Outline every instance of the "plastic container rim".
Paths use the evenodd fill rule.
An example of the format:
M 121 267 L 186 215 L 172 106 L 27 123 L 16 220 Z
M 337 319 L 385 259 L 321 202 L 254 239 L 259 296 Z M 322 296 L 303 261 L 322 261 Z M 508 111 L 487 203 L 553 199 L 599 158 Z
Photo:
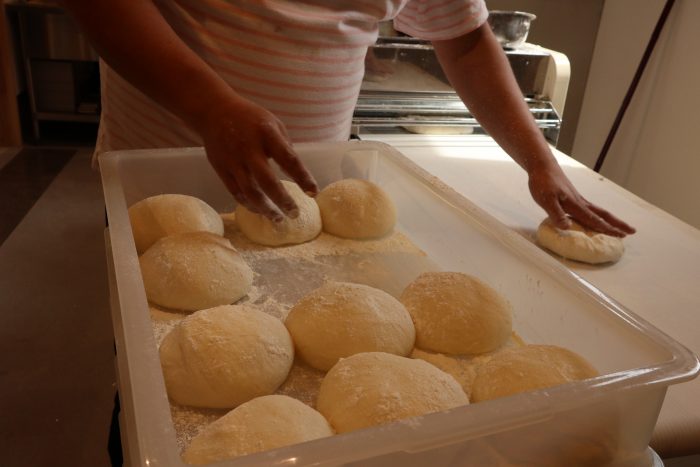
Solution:
M 298 458 L 300 444 L 227 461 L 216 465 L 242 466 L 265 465 L 296 465 L 297 461 L 311 462 L 317 465 L 332 465 L 396 451 L 419 451 L 436 447 L 435 440 L 444 445 L 454 441 L 484 436 L 484 431 L 495 433 L 509 427 L 532 424 L 558 413 L 625 390 L 643 386 L 667 385 L 693 379 L 700 371 L 700 362 L 690 350 L 605 294 L 451 188 L 434 177 L 388 144 L 371 141 L 350 141 L 333 145 L 345 145 L 348 150 L 376 150 L 379 157 L 386 157 L 454 208 L 470 218 L 512 252 L 545 268 L 544 272 L 554 280 L 567 286 L 575 285 L 578 292 L 595 298 L 615 317 L 640 332 L 671 354 L 671 359 L 658 364 L 613 373 L 548 389 L 538 390 L 419 417 L 421 425 L 421 441 L 406 448 L 406 437 L 417 433 L 413 425 L 404 421 L 316 440 L 302 445 L 325 445 L 323 455 L 306 452 L 303 459 Z M 148 311 L 148 303 L 139 272 L 138 258 L 130 227 L 125 196 L 118 175 L 120 161 L 145 156 L 151 159 L 191 156 L 206 157 L 203 147 L 114 151 L 102 153 L 98 157 L 109 220 L 111 251 L 107 252 L 114 266 L 115 277 L 129 277 L 128 283 L 116 283 L 123 335 L 118 338 L 117 355 L 126 359 L 125 365 L 130 374 L 137 361 L 146 356 L 134 350 L 130 342 L 138 339 L 143 348 L 157 351 L 148 313 L 121 313 L 124 303 L 135 302 Z M 164 381 L 159 366 L 150 370 L 148 378 L 135 379 L 127 375 L 120 375 L 131 387 L 119 389 L 132 393 L 134 412 L 154 411 L 167 413 L 167 427 L 151 419 L 140 423 L 136 417 L 138 447 L 143 465 L 156 465 L 174 455 L 180 460 L 167 397 L 159 397 L 154 404 L 141 399 L 157 390 L 165 395 Z M 501 419 L 492 416 L 493 424 L 478 427 L 456 425 L 450 414 L 461 411 L 504 414 L 498 409 L 505 399 L 518 406 Z M 149 442 L 154 434 L 153 429 L 169 436 L 170 440 L 162 452 Z M 351 440 L 363 443 L 363 451 L 355 459 L 347 458 L 354 453 L 342 445 Z M 328 143 L 301 143 L 295 145 L 295 150 L 300 153 Z M 123 296 L 126 289 L 137 294 L 130 297 Z M 605 393 L 590 390 L 604 387 Z

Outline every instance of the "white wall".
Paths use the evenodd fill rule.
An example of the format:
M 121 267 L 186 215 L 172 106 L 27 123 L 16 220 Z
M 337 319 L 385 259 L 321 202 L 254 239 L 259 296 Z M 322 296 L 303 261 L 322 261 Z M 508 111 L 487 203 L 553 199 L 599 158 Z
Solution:
M 485 0 L 489 9 L 498 10 L 517 10 L 531 12 L 538 16 L 532 24 L 527 41 L 541 46 L 564 53 L 571 63 L 571 74 L 562 127 L 557 147 L 565 153 L 570 153 L 573 144 L 595 43 L 604 0 Z
M 663 33 L 604 165 L 602 173 L 634 193 L 696 227 L 700 228 L 700 119 L 700 56 L 695 49 L 700 42 L 700 3 L 696 0 L 677 0 Z M 573 157 L 590 166 L 595 162 L 665 1 L 661 0 L 606 0 L 572 153 Z

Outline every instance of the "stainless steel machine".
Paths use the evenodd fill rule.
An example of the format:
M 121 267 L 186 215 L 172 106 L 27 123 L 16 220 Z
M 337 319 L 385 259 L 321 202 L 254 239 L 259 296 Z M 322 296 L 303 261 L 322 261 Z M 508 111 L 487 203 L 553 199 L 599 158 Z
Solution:
M 382 28 L 383 33 L 367 55 L 365 76 L 353 118 L 353 134 L 376 133 L 459 134 L 484 133 L 483 129 L 459 98 L 443 73 L 430 43 L 394 33 L 386 33 L 387 28 Z M 570 75 L 570 66 L 566 55 L 532 44 L 524 43 L 516 48 L 505 50 L 526 102 L 538 125 L 550 143 L 556 143 L 560 130 Z

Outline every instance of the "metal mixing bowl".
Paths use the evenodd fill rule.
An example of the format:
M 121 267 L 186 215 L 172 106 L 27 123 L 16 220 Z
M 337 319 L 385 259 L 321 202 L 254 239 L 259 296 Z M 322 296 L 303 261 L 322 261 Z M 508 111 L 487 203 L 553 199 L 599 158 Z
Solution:
M 504 48 L 515 48 L 524 43 L 529 32 L 531 22 L 536 19 L 535 15 L 530 13 L 517 11 L 507 11 L 493 10 L 489 12 L 488 22 L 498 40 Z

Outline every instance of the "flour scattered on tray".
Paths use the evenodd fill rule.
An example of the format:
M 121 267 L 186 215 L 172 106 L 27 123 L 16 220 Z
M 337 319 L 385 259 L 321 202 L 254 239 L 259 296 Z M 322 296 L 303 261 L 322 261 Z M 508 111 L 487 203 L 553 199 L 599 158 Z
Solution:
M 340 238 L 323 232 L 315 239 L 306 243 L 277 247 L 268 247 L 254 243 L 247 239 L 237 227 L 234 218 L 231 214 L 222 215 L 225 228 L 224 236 L 229 239 L 235 248 L 239 250 L 245 259 L 255 259 L 259 260 L 275 258 L 285 258 L 289 259 L 296 258 L 311 260 L 320 256 L 336 256 L 351 253 L 367 253 L 400 252 L 426 255 L 423 251 L 416 247 L 406 236 L 399 232 L 395 232 L 387 237 L 368 240 L 354 240 Z
M 177 405 L 171 403 L 171 415 L 177 435 L 177 443 L 181 454 L 196 435 L 205 427 L 219 418 L 226 414 L 229 410 L 203 409 Z
M 405 286 L 421 273 L 439 269 L 432 261 L 402 233 L 396 232 L 384 238 L 371 240 L 349 240 L 322 233 L 314 240 L 303 244 L 278 247 L 267 247 L 250 242 L 237 228 L 234 214 L 221 214 L 225 227 L 225 237 L 229 239 L 255 273 L 252 287 L 247 296 L 237 302 L 254 305 L 263 311 L 282 320 L 286 318 L 290 308 L 302 297 L 329 280 L 355 282 L 379 288 L 398 297 Z M 176 432 L 178 447 L 182 452 L 198 432 L 210 423 L 224 415 L 227 411 L 178 406 L 171 403 L 171 415 Z M 276 392 L 297 399 L 314 408 L 324 373 L 300 362 L 295 362 L 287 379 Z M 151 305 L 150 312 L 154 336 L 158 345 L 180 320 L 189 314 Z

